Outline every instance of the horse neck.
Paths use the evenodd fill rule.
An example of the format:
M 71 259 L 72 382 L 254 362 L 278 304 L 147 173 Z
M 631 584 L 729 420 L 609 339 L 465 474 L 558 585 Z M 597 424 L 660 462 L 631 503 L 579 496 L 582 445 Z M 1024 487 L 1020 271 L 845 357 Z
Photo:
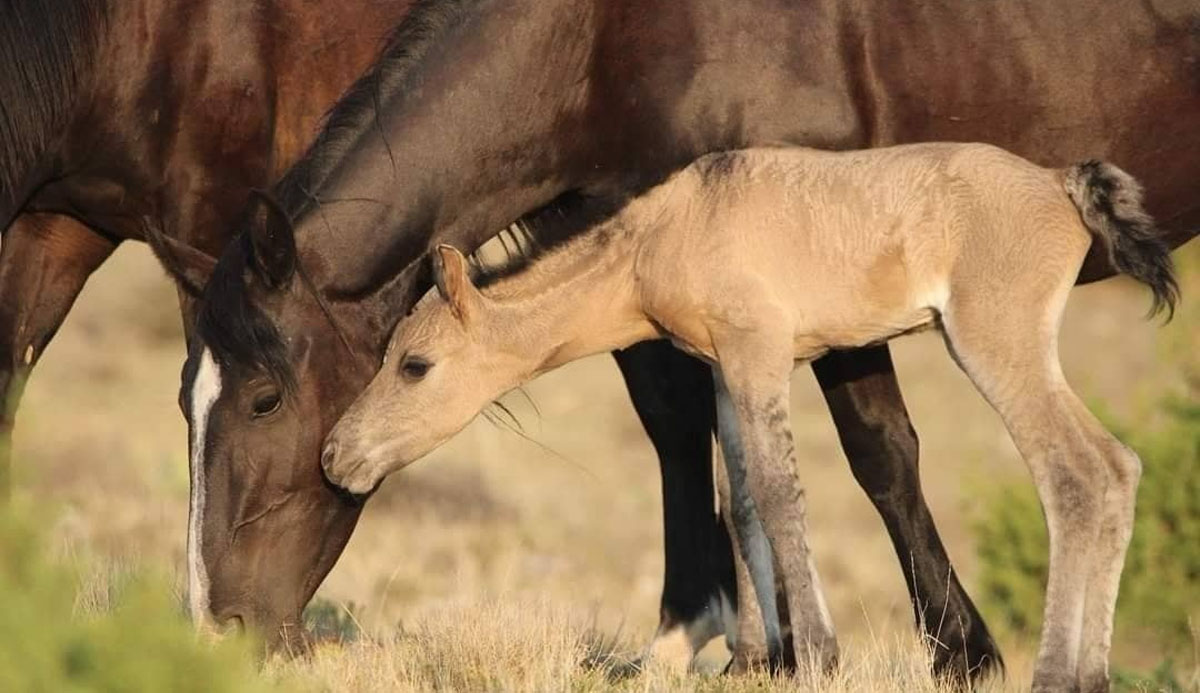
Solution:
M 641 310 L 634 280 L 634 264 L 640 238 L 639 227 L 629 225 L 622 215 L 607 221 L 532 262 L 528 268 L 482 290 L 491 308 L 489 328 L 500 335 L 501 348 L 512 354 L 527 355 L 533 376 L 585 356 L 611 351 L 656 336 L 655 328 Z
M 55 154 L 53 149 L 70 123 L 79 105 L 79 94 L 87 83 L 110 12 L 106 0 L 69 0 L 55 2 L 35 1 L 6 3 L 0 13 L 0 231 L 7 227 L 41 180 L 39 174 L 47 175 Z
M 417 297 L 411 285 L 420 272 L 408 271 L 433 242 L 449 242 L 469 252 L 529 210 L 542 206 L 563 191 L 554 170 L 564 158 L 563 119 L 581 107 L 586 60 L 584 52 L 554 52 L 559 42 L 582 45 L 588 18 L 564 12 L 564 3 L 486 0 L 450 0 L 444 4 L 470 14 L 467 19 L 430 21 L 428 6 L 418 7 L 401 25 L 397 45 L 408 57 L 383 59 L 334 110 L 322 135 L 300 164 L 287 175 L 276 191 L 293 217 L 297 249 L 318 290 L 337 303 L 373 300 L 385 286 L 404 299 L 390 309 L 402 315 Z M 408 24 L 417 24 L 434 37 L 403 37 Z M 519 84 L 525 99 L 511 89 Z

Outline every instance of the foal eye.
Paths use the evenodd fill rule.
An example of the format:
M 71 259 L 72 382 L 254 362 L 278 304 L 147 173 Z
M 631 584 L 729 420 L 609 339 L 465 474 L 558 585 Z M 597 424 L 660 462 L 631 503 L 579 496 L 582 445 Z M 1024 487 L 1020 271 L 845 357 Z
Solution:
M 252 410 L 254 418 L 259 418 L 267 416 L 276 412 L 279 408 L 281 404 L 281 399 L 278 393 L 272 392 L 259 397 L 253 402 Z
M 425 377 L 429 370 L 432 364 L 422 358 L 413 356 L 407 356 L 401 361 L 400 369 L 403 376 L 410 381 L 418 381 Z

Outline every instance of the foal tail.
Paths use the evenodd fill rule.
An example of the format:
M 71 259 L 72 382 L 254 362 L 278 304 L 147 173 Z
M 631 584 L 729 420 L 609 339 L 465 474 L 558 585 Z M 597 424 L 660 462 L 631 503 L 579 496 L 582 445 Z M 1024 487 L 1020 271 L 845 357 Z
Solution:
M 1168 246 L 1151 218 L 1142 207 L 1142 187 L 1132 176 L 1112 164 L 1097 160 L 1088 160 L 1065 169 L 1064 188 L 1079 212 L 1086 227 L 1107 252 L 1109 262 L 1118 271 L 1148 286 L 1154 294 L 1150 317 L 1166 309 L 1168 322 L 1173 315 L 1179 291 Z

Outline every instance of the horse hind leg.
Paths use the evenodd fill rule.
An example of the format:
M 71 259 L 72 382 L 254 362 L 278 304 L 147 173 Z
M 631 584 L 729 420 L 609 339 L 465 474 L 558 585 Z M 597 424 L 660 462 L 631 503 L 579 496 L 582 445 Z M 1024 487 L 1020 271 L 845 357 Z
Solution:
M 985 292 L 972 292 L 969 300 L 953 300 L 942 316 L 949 348 L 961 367 L 1002 418 L 1032 474 L 1044 510 L 1050 538 L 1050 561 L 1042 634 L 1034 671 L 1034 691 L 1079 690 L 1081 682 L 1093 691 L 1107 688 L 1107 660 L 1117 585 L 1132 524 L 1133 502 L 1139 466 L 1136 458 L 1103 429 L 1065 382 L 1057 356 L 1055 334 L 1069 284 L 1049 296 L 987 296 Z
M 11 485 L 11 439 L 16 413 L 25 382 L 74 302 L 88 277 L 113 251 L 116 245 L 70 218 L 56 215 L 28 214 L 21 216 L 5 231 L 0 249 L 0 396 L 0 500 L 8 495 Z

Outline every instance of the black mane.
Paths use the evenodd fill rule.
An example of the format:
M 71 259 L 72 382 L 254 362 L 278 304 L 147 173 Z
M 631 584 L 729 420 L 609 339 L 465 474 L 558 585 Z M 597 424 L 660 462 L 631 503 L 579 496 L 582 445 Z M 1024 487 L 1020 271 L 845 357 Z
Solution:
M 217 362 L 224 367 L 249 368 L 265 372 L 285 389 L 293 388 L 295 380 L 294 373 L 288 361 L 288 354 L 277 327 L 253 301 L 249 285 L 251 249 L 249 235 L 242 233 L 231 245 L 230 252 L 225 252 L 212 273 L 205 290 L 206 295 L 197 318 L 196 328 Z
M 379 110 L 386 96 L 406 87 L 423 59 L 446 33 L 466 20 L 480 0 L 418 0 L 388 39 L 379 58 L 331 109 L 321 130 L 303 157 L 289 170 L 275 187 L 274 197 L 294 222 L 320 201 L 313 194 L 346 152 L 367 133 L 379 127 Z M 248 236 L 244 231 L 218 262 L 206 289 L 206 300 L 198 318 L 197 331 L 222 365 L 257 369 L 265 372 L 287 388 L 296 380 L 278 329 L 252 299 L 250 282 L 252 249 Z
M 95 61 L 99 38 L 108 20 L 108 3 L 104 0 L 9 0 L 0 3 L 0 209 L 17 207 L 30 184 L 25 178 L 66 125 L 75 105 L 77 95 Z M 0 218 L 0 229 L 9 220 Z

